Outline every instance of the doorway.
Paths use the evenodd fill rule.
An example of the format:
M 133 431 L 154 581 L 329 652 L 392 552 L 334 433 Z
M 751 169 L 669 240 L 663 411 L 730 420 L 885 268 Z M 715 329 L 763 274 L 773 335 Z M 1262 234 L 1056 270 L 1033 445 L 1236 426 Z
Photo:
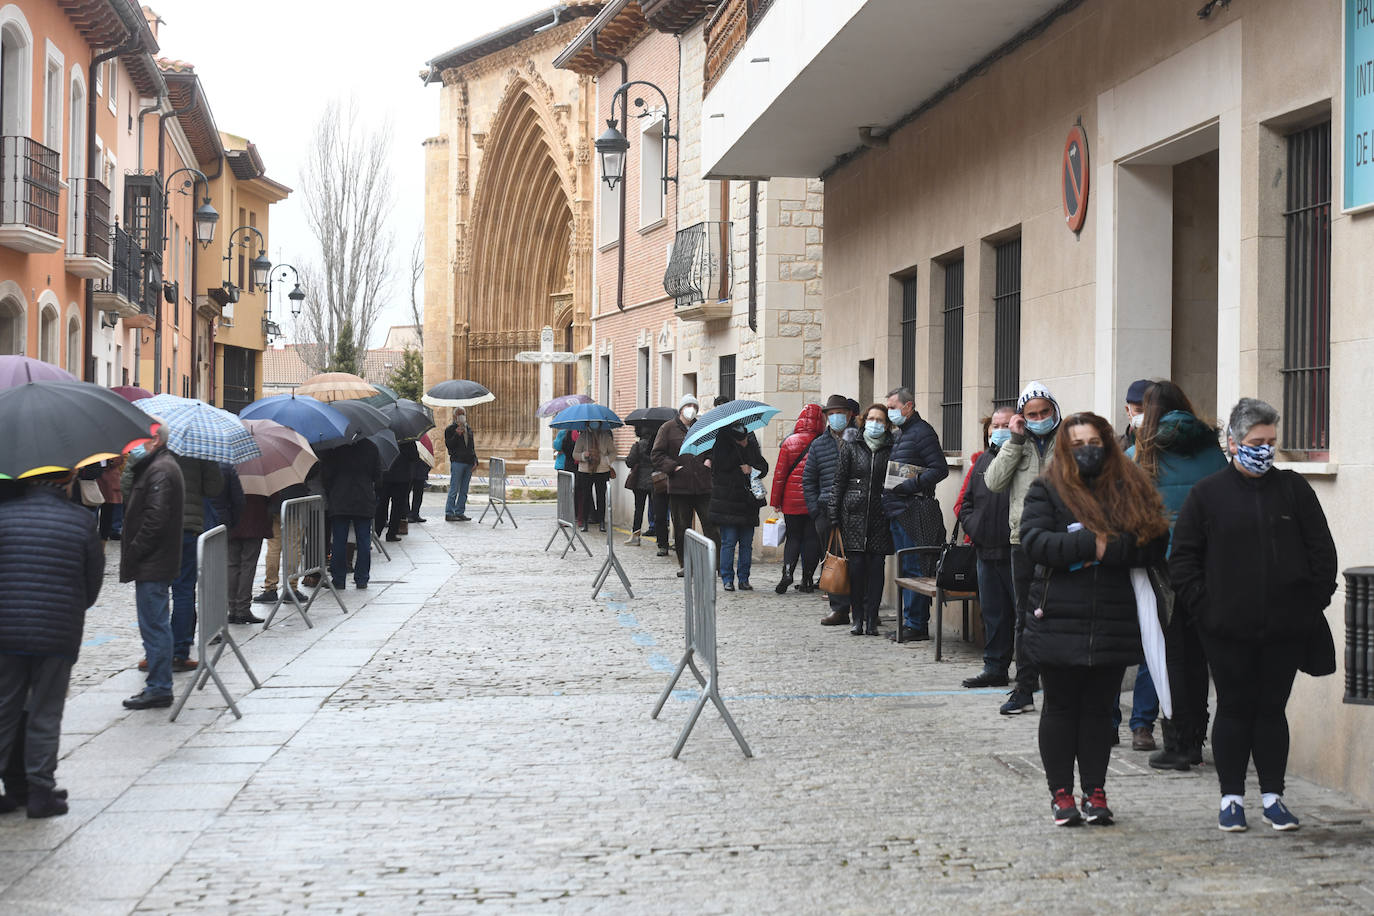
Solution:
M 860 361 L 858 375 L 858 400 L 861 412 L 866 411 L 869 406 L 874 403 L 875 376 L 875 360 L 870 359 Z
M 1184 390 L 1203 419 L 1212 420 L 1217 402 L 1218 286 L 1218 152 L 1213 150 L 1173 166 L 1173 252 L 1170 377 Z

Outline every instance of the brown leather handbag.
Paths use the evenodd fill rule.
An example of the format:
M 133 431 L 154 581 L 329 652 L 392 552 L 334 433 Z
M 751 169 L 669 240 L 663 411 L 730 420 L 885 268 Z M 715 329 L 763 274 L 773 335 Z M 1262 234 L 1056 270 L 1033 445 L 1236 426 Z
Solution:
M 843 541 L 837 526 L 830 534 L 818 584 L 819 590 L 832 595 L 846 595 L 850 593 L 850 579 L 847 562 L 844 552 Z

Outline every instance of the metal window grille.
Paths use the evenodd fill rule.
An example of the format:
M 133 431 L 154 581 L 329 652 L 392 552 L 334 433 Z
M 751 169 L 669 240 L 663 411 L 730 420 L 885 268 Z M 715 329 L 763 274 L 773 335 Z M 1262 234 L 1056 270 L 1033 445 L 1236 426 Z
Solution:
M 1346 593 L 1345 619 L 1346 625 L 1345 660 L 1345 703 L 1374 705 L 1374 567 L 1357 567 L 1345 571 Z
M 963 378 L 964 312 L 964 260 L 960 260 L 945 264 L 943 323 L 944 342 L 943 361 L 942 428 L 941 440 L 946 451 L 958 452 L 962 450 L 962 400 Z
M 918 285 L 917 278 L 914 274 L 902 280 L 901 353 L 901 363 L 900 374 L 901 386 L 915 391 L 916 357 L 917 305 Z
M 735 387 L 736 373 L 736 355 L 729 355 L 719 357 L 719 395 L 732 400 L 736 397 Z
M 1331 125 L 1328 121 L 1287 137 L 1288 177 L 1285 217 L 1286 250 L 1283 449 L 1299 451 L 1326 451 L 1329 447 L 1330 402 L 1330 360 L 1331 160 Z
M 1021 240 L 1019 237 L 995 246 L 995 269 L 996 273 L 994 297 L 995 316 L 994 337 L 994 406 L 1015 406 L 1019 394 L 1020 378 L 1021 272 Z

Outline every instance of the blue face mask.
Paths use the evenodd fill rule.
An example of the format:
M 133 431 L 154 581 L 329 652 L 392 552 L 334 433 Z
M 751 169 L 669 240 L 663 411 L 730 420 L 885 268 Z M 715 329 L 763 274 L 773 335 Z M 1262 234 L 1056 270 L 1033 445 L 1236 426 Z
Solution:
M 1054 430 L 1057 424 L 1055 418 L 1053 416 L 1037 420 L 1027 420 L 1027 427 L 1035 436 L 1045 436 Z
M 1011 433 L 1010 429 L 1005 428 L 991 429 L 990 438 L 991 445 L 999 448 L 1011 439 Z
M 902 425 L 905 419 L 900 408 L 888 408 L 888 416 L 891 423 L 898 426 Z
M 1262 475 L 1268 472 L 1273 466 L 1275 458 L 1275 449 L 1273 445 L 1250 446 L 1242 444 L 1237 447 L 1236 458 L 1241 467 L 1252 474 Z
M 864 436 L 867 438 L 876 440 L 883 436 L 886 431 L 884 424 L 879 421 L 869 420 L 865 424 Z
M 140 444 L 129 451 L 128 454 L 129 458 L 134 462 L 138 462 L 143 460 L 147 454 L 146 446 Z
M 837 412 L 827 415 L 827 422 L 830 429 L 838 432 L 844 430 L 848 424 L 848 419 L 845 414 Z

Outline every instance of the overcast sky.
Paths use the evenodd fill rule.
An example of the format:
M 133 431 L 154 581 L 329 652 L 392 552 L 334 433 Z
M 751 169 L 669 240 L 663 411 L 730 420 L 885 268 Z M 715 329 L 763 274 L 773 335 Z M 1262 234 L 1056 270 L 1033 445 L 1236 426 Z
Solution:
M 240 0 L 229 5 L 198 0 L 143 0 L 163 18 L 159 37 L 162 55 L 192 63 L 206 91 L 219 129 L 251 139 L 262 154 L 269 176 L 297 190 L 310 128 L 329 99 L 356 95 L 362 115 L 371 122 L 392 118 L 396 205 L 391 227 L 395 236 L 395 283 L 370 344 L 379 345 L 389 324 L 410 324 L 407 274 L 410 249 L 423 221 L 423 140 L 438 131 L 439 85 L 424 87 L 418 75 L 427 59 L 555 4 L 554 0 L 393 0 L 382 4 L 357 0 Z M 306 221 L 300 193 L 272 208 L 270 257 L 274 263 L 308 261 L 316 249 Z M 274 303 L 274 318 L 290 329 L 284 302 Z

